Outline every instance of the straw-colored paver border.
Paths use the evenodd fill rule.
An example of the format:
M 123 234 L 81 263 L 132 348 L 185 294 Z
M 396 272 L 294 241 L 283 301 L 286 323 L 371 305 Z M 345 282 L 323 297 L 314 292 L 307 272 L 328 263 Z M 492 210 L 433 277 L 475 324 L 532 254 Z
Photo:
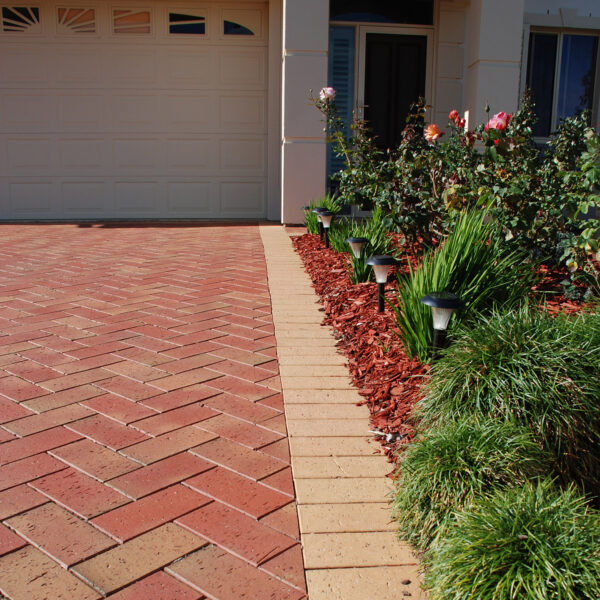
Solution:
M 323 317 L 312 285 L 299 257 L 293 250 L 289 236 L 281 226 L 266 225 L 259 227 L 265 251 L 289 440 L 308 590 L 310 600 L 363 600 L 377 597 L 422 599 L 426 597 L 419 589 L 418 564 L 409 546 L 398 542 L 390 519 L 389 498 L 390 485 L 386 475 L 390 468 L 384 456 L 376 453 L 376 447 L 368 442 L 369 417 L 367 406 L 356 406 L 361 398 L 351 383 L 344 358 L 336 352 L 335 341 L 330 330 L 320 325 Z

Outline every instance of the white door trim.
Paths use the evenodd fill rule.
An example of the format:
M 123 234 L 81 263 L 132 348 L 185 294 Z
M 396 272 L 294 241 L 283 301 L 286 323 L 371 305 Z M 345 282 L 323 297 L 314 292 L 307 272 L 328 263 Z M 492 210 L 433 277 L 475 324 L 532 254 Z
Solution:
M 426 72 L 425 87 L 425 97 L 429 103 L 433 103 L 433 81 L 434 49 L 433 45 L 434 39 L 434 27 L 395 26 L 383 26 L 361 25 L 357 27 L 357 55 L 355 79 L 355 94 L 356 104 L 355 109 L 357 117 L 361 120 L 364 116 L 364 103 L 366 47 L 366 36 L 370 33 L 377 33 L 393 35 L 419 36 L 423 36 L 427 38 Z

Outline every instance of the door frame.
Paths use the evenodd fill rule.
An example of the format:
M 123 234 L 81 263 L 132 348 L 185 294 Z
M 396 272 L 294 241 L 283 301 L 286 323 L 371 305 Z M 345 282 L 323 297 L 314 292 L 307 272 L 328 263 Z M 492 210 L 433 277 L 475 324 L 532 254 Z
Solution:
M 360 119 L 364 119 L 366 68 L 366 35 L 372 33 L 393 35 L 420 36 L 426 37 L 427 41 L 425 84 L 425 97 L 431 106 L 433 102 L 434 84 L 433 79 L 435 50 L 434 45 L 434 27 L 430 27 L 403 25 L 395 25 L 391 26 L 367 24 L 359 24 L 356 28 L 356 37 L 355 44 L 356 50 L 354 100 L 354 109 L 356 116 Z M 356 207 L 352 207 L 352 216 L 359 217 L 368 217 L 372 213 L 368 210 L 363 212 Z
M 372 33 L 393 35 L 414 36 L 426 37 L 427 41 L 426 69 L 425 78 L 425 97 L 431 105 L 433 100 L 434 34 L 434 27 L 419 27 L 402 25 L 398 26 L 384 26 L 367 24 L 357 26 L 357 37 L 356 41 L 357 53 L 354 96 L 355 100 L 355 112 L 358 118 L 364 118 L 366 69 L 366 35 Z

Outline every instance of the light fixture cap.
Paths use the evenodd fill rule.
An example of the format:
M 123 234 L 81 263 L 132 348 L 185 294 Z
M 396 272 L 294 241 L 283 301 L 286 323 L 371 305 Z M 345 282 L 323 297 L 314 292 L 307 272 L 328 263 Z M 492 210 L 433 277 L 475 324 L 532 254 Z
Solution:
M 392 256 L 386 255 L 376 255 L 368 258 L 365 264 L 372 266 L 392 266 L 397 264 L 397 261 Z
M 322 207 L 317 207 L 312 209 L 312 212 L 318 214 L 324 212 L 329 212 L 326 208 Z
M 422 303 L 433 308 L 450 309 L 454 309 L 454 310 L 462 308 L 464 304 L 457 295 L 450 292 L 444 292 L 433 292 L 425 296 L 421 300 Z

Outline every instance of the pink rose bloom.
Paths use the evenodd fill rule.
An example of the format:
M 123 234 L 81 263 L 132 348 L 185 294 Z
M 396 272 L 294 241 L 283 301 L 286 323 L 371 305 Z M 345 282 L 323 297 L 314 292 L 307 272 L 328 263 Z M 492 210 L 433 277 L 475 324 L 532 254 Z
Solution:
M 432 142 L 436 140 L 441 136 L 439 127 L 435 124 L 430 124 L 425 128 L 424 135 L 425 138 L 428 142 Z
M 449 120 L 454 121 L 455 121 L 459 118 L 459 114 L 457 110 L 455 109 L 449 113 Z
M 329 102 L 334 100 L 336 95 L 336 92 L 334 88 L 330 87 L 325 87 L 321 89 L 320 94 L 319 96 L 321 101 Z
M 512 117 L 512 115 L 502 111 L 493 116 L 488 122 L 485 126 L 485 131 L 488 131 L 490 129 L 495 129 L 499 131 L 504 131 L 507 127 Z

